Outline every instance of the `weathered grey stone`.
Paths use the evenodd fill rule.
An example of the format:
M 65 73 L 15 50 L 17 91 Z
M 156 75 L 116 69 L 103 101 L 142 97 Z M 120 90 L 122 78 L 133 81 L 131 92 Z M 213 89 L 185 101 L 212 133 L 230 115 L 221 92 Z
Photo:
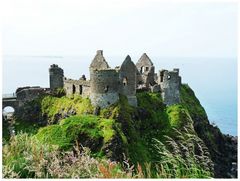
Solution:
M 64 77 L 63 69 L 54 64 L 49 68 L 50 84 L 50 89 L 52 90 L 58 88 L 64 88 L 68 97 L 74 94 L 80 95 L 84 97 L 89 97 L 92 103 L 96 107 L 104 108 L 116 103 L 119 99 L 119 94 L 126 96 L 129 104 L 136 107 L 137 105 L 136 90 L 157 92 L 161 92 L 163 100 L 166 105 L 172 105 L 180 102 L 180 92 L 181 78 L 179 75 L 179 69 L 173 69 L 173 71 L 161 70 L 158 76 L 155 72 L 154 65 L 146 53 L 142 55 L 136 65 L 132 62 L 131 57 L 128 55 L 125 59 L 120 67 L 119 66 L 114 69 L 111 69 L 108 64 L 103 55 L 103 51 L 98 49 L 97 53 L 92 62 L 89 69 L 90 73 L 90 80 L 87 80 L 84 74 L 79 80 L 68 79 Z M 32 100 L 42 94 L 48 93 L 49 89 L 45 89 L 38 87 L 17 88 L 17 100 L 16 105 L 20 106 L 26 101 Z M 70 114 L 75 114 L 74 112 L 70 112 Z
M 105 70 L 97 70 L 91 71 L 90 76 L 90 98 L 93 105 L 97 105 L 101 107 L 102 108 L 104 108 L 118 101 L 119 97 L 118 95 L 119 89 L 119 75 L 117 71 L 113 69 L 107 69 Z
M 149 84 L 154 85 L 155 83 L 154 79 L 155 77 L 155 72 L 154 74 L 155 68 L 152 62 L 145 52 L 140 58 L 136 64 L 136 66 L 138 71 L 137 76 L 137 81 L 139 85 L 144 84 L 144 87 L 149 87 Z
M 160 88 L 161 89 L 159 84 L 155 84 L 157 85 L 151 86 L 151 92 L 156 93 L 156 92 L 160 92 Z
M 50 86 L 50 90 L 51 89 L 63 88 L 63 83 L 64 73 L 63 69 L 62 69 L 55 64 L 52 64 L 49 69 Z
M 101 108 L 106 107 L 117 102 L 119 98 L 118 94 L 125 95 L 128 99 L 129 104 L 133 106 L 137 106 L 136 89 L 140 89 L 143 91 L 161 92 L 163 99 L 164 103 L 168 105 L 179 103 L 180 99 L 180 93 L 179 93 L 181 82 L 181 78 L 179 75 L 179 69 L 175 69 L 172 71 L 162 70 L 157 76 L 153 63 L 145 52 L 140 58 L 136 65 L 132 62 L 130 56 L 128 55 L 120 67 L 119 66 L 112 70 L 103 56 L 103 51 L 98 49 L 97 53 L 90 66 L 90 79 L 89 81 L 84 77 L 78 80 L 66 79 L 64 81 L 64 87 L 66 91 L 67 95 L 79 94 L 85 97 L 90 97 L 93 105 L 101 107 Z
M 177 69 L 172 70 L 174 71 L 161 70 L 159 73 L 159 85 L 160 83 L 162 97 L 165 104 L 168 105 L 176 104 L 180 102 L 180 92 L 181 78 L 179 75 L 179 70 Z
M 90 93 L 90 81 L 85 80 L 81 79 L 78 80 L 66 79 L 64 81 L 64 88 L 66 92 L 66 95 L 69 96 L 73 94 L 77 94 L 82 96 L 85 97 L 89 97 Z
M 90 65 L 90 71 L 91 69 L 94 70 L 101 70 L 105 69 L 110 68 L 108 64 L 103 56 L 103 52 L 102 50 L 98 50 L 97 53 L 92 62 Z
M 29 101 L 33 100 L 46 92 L 49 89 L 38 87 L 39 86 L 31 87 L 27 86 L 29 87 L 24 87 L 18 88 L 16 92 L 17 100 L 21 102 Z
M 128 55 L 122 64 L 119 72 L 120 84 L 120 93 L 127 96 L 130 95 L 135 95 L 136 93 L 136 72 L 137 70 L 135 65 L 131 60 L 130 56 Z
M 128 96 L 127 97 L 129 105 L 136 107 L 137 107 L 138 103 L 137 101 L 137 97 L 134 95 L 130 96 L 132 95 Z
M 98 93 L 92 93 L 90 96 L 91 102 L 95 107 L 98 106 L 101 108 L 105 108 L 110 106 L 111 105 L 115 103 L 119 100 L 119 96 L 117 92 L 113 93 L 102 93 L 104 94 Z

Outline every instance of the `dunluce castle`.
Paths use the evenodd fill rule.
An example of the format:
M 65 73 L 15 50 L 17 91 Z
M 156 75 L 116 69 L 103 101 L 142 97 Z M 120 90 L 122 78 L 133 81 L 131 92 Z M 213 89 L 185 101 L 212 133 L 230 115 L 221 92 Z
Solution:
M 120 67 L 110 68 L 103 55 L 103 50 L 98 50 L 89 68 L 90 74 L 90 80 L 87 80 L 84 74 L 79 80 L 68 79 L 64 75 L 64 70 L 55 64 L 51 65 L 49 69 L 50 84 L 50 88 L 32 87 L 21 87 L 16 90 L 16 101 L 8 101 L 8 99 L 3 100 L 3 107 L 7 106 L 20 107 L 24 102 L 32 100 L 42 94 L 51 92 L 53 90 L 60 88 L 64 88 L 67 96 L 74 94 L 78 94 L 90 98 L 92 104 L 96 107 L 105 108 L 115 103 L 119 100 L 119 95 L 124 95 L 127 97 L 129 104 L 136 107 L 138 105 L 136 95 L 136 91 L 143 91 L 160 92 L 164 103 L 168 105 L 179 103 L 180 99 L 180 92 L 181 78 L 179 75 L 179 69 L 173 69 L 173 71 L 161 70 L 157 73 L 155 73 L 155 68 L 152 62 L 145 52 L 135 65 L 128 54 Z
M 103 55 L 103 50 L 98 50 L 89 68 L 90 74 L 90 80 L 86 80 L 84 75 L 78 80 L 74 80 L 65 78 L 63 69 L 54 64 L 49 68 L 50 76 L 50 89 L 62 88 L 62 86 L 65 90 L 67 95 L 78 94 L 82 95 L 84 97 L 89 97 L 91 101 L 94 106 L 98 106 L 104 108 L 117 102 L 119 98 L 119 94 L 125 95 L 127 97 L 129 104 L 133 106 L 137 106 L 137 102 L 136 93 L 137 90 L 143 90 L 155 92 L 161 92 L 164 103 L 168 105 L 179 103 L 180 99 L 179 95 L 179 91 L 181 83 L 181 78 L 179 75 L 179 69 L 173 69 L 173 71 L 163 70 L 159 71 L 159 74 L 155 73 L 155 68 L 152 62 L 145 52 L 135 65 L 132 61 L 129 54 L 125 59 L 120 67 L 116 67 L 115 69 L 110 68 L 108 64 Z

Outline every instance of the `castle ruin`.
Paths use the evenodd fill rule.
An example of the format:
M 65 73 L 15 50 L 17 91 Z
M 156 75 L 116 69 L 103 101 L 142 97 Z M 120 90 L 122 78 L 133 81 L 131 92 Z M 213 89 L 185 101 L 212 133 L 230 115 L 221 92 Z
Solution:
M 136 92 L 142 90 L 142 91 L 161 92 L 164 104 L 169 105 L 180 103 L 180 92 L 181 78 L 179 75 L 179 69 L 173 69 L 173 71 L 164 70 L 160 70 L 158 74 L 155 72 L 155 68 L 152 62 L 145 52 L 135 65 L 132 61 L 130 55 L 127 56 L 120 67 L 112 68 L 109 66 L 103 55 L 103 50 L 98 50 L 89 68 L 90 74 L 90 80 L 87 80 L 84 74 L 79 80 L 67 79 L 64 75 L 63 69 L 54 64 L 49 68 L 50 80 L 50 89 L 52 90 L 58 88 L 64 88 L 67 96 L 74 94 L 78 94 L 84 97 L 89 97 L 93 105 L 101 108 L 105 108 L 115 103 L 119 100 L 119 95 L 123 95 L 127 97 L 129 104 L 135 107 L 137 106 Z
M 155 68 L 152 62 L 145 52 L 135 65 L 132 61 L 130 55 L 127 56 L 120 67 L 110 68 L 103 55 L 103 50 L 98 50 L 89 68 L 90 74 L 90 80 L 87 80 L 84 74 L 79 80 L 67 79 L 64 75 L 64 70 L 55 64 L 51 65 L 49 69 L 49 78 L 50 88 L 44 88 L 37 86 L 31 86 L 19 87 L 12 96 L 3 98 L 3 108 L 9 106 L 13 107 L 16 111 L 27 102 L 31 101 L 44 94 L 51 94 L 53 90 L 60 88 L 65 90 L 67 97 L 76 94 L 90 98 L 92 104 L 96 107 L 105 108 L 115 103 L 119 100 L 119 95 L 123 95 L 126 96 L 130 105 L 136 107 L 138 106 L 136 95 L 136 91 L 144 91 L 157 92 L 161 93 L 163 101 L 166 105 L 172 105 L 180 102 L 180 92 L 181 78 L 179 75 L 179 69 L 173 69 L 173 71 L 165 70 L 161 70 L 157 73 L 155 73 Z

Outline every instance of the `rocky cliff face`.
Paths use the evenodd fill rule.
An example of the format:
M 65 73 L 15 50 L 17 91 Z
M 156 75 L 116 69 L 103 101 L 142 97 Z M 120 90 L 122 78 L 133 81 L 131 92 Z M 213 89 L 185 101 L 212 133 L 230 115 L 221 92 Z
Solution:
M 194 128 L 198 135 L 204 142 L 210 151 L 211 157 L 214 163 L 214 176 L 217 178 L 236 178 L 237 176 L 237 137 L 222 134 L 219 128 L 210 124 L 206 113 L 204 109 L 195 95 L 192 89 L 187 85 L 182 85 L 181 90 L 181 101 L 184 106 L 188 109 L 191 116 L 194 122 Z

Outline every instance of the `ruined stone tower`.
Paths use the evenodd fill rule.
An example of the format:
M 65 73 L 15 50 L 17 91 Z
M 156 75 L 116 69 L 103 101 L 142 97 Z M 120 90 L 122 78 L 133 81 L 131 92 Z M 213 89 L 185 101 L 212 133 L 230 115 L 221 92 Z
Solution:
M 131 60 L 130 56 L 128 55 L 122 64 L 120 68 L 119 74 L 120 84 L 120 94 L 121 94 L 125 95 L 128 99 L 129 104 L 136 107 L 137 105 L 136 91 L 136 87 L 137 69 L 135 65 Z
M 138 70 L 137 74 L 137 78 L 138 84 L 142 84 L 146 86 L 146 88 L 148 88 L 150 83 L 150 85 L 155 85 L 154 76 L 155 68 L 152 62 L 145 52 L 140 58 L 136 64 L 137 70 Z
M 54 90 L 55 89 L 59 88 L 63 88 L 64 82 L 63 84 L 64 73 L 63 69 L 62 69 L 55 64 L 52 64 L 49 69 L 50 86 L 50 89 Z
M 161 89 L 161 93 L 163 100 L 166 105 L 170 105 L 175 104 L 180 102 L 180 92 L 181 78 L 179 75 L 179 69 L 173 69 L 173 71 L 163 70 L 159 71 L 158 82 L 160 85 Z
M 108 107 L 110 105 L 118 101 L 119 99 L 118 91 L 119 89 L 119 74 L 115 69 L 111 69 L 103 56 L 103 51 L 98 49 L 97 53 L 90 66 L 90 93 L 91 91 L 90 97 L 91 101 L 94 106 L 98 106 L 102 108 Z
M 179 75 L 179 69 L 174 69 L 173 71 L 163 70 L 159 71 L 159 75 L 155 74 L 155 68 L 152 62 L 145 52 L 135 65 L 132 61 L 130 55 L 127 56 L 120 67 L 119 66 L 114 69 L 111 69 L 104 57 L 102 50 L 98 50 L 89 67 L 90 75 L 90 80 L 87 80 L 85 76 L 83 76 L 79 79 L 75 80 L 64 77 L 62 69 L 54 64 L 49 68 L 50 76 L 50 88 L 52 89 L 64 87 L 67 96 L 78 95 L 85 97 L 89 97 L 93 106 L 102 108 L 106 108 L 115 103 L 119 100 L 119 95 L 123 95 L 127 97 L 129 105 L 136 107 L 138 106 L 136 95 L 136 91 L 148 91 L 161 93 L 164 104 L 169 105 L 180 103 L 180 93 L 181 78 Z

